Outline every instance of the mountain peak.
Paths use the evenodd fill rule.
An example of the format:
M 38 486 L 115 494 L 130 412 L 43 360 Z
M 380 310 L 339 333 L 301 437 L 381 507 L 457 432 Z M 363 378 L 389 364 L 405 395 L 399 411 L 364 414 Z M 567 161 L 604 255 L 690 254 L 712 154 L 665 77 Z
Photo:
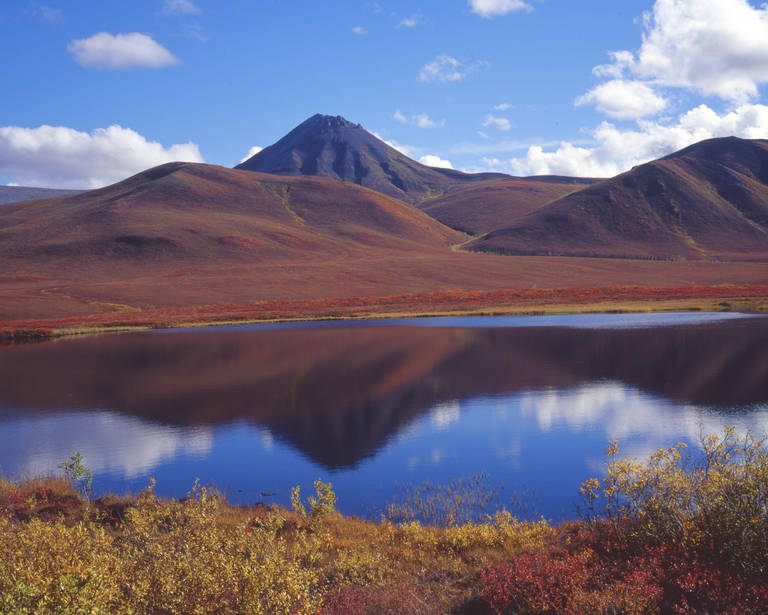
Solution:
M 422 165 L 396 150 L 363 128 L 341 116 L 316 114 L 301 123 L 284 137 L 237 166 L 236 169 L 281 175 L 313 175 L 355 183 L 407 202 L 417 203 L 429 197 L 438 196 L 456 184 L 479 179 L 483 176 L 469 175 L 448 169 L 438 169 Z
M 299 129 L 302 126 L 319 130 L 332 130 L 342 128 L 355 128 L 362 129 L 362 125 L 351 122 L 339 114 L 336 116 L 320 114 L 319 113 L 310 117 L 306 121 L 299 125 Z

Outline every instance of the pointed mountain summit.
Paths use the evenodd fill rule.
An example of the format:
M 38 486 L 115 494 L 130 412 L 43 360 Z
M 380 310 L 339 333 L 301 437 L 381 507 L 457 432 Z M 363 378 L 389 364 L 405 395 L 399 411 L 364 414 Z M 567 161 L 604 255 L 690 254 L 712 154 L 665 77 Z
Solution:
M 507 177 L 502 174 L 468 174 L 453 170 L 425 166 L 406 156 L 367 131 L 359 124 L 355 124 L 342 117 L 315 114 L 281 139 L 235 167 L 236 169 L 281 175 L 311 175 L 351 182 L 410 203 L 417 203 L 427 198 L 440 196 L 449 190 L 467 183 L 495 177 Z
M 549 203 L 505 227 L 491 232 L 467 245 L 471 250 L 509 254 L 707 260 L 711 259 L 768 260 L 768 140 L 754 140 L 726 137 L 702 141 L 661 159 L 637 166 L 629 171 Z

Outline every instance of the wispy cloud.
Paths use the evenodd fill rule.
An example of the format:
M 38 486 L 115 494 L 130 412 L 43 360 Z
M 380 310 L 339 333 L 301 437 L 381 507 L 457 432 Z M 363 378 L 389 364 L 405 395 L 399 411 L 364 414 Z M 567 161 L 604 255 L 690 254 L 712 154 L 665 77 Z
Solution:
M 53 23 L 59 23 L 63 22 L 63 13 L 61 9 L 59 9 L 44 5 L 37 5 L 35 12 L 45 21 Z
M 426 82 L 456 82 L 462 80 L 479 68 L 490 66 L 486 61 L 480 61 L 469 65 L 453 57 L 446 54 L 441 54 L 434 59 L 423 66 L 419 74 L 419 80 Z
M 404 115 L 398 108 L 393 115 L 393 118 L 400 123 L 414 125 L 420 128 L 435 128 L 444 126 L 447 123 L 445 119 L 438 121 L 433 120 L 425 113 L 413 114 L 410 118 Z
M 518 11 L 533 11 L 532 6 L 528 3 L 522 0 L 467 0 L 472 12 L 484 18 L 489 19 Z
M 492 126 L 496 128 L 501 131 L 509 131 L 511 128 L 511 124 L 508 118 L 502 117 L 498 117 L 491 114 L 487 114 L 482 124 L 483 127 L 487 127 Z
M 418 14 L 414 14 L 410 16 L 405 18 L 404 18 L 398 23 L 398 27 L 412 28 L 422 23 L 422 17 Z
M 360 26 L 355 26 L 352 28 L 352 32 L 357 35 L 363 35 L 367 34 L 367 30 L 364 28 Z
M 160 68 L 178 63 L 178 59 L 164 47 L 147 35 L 139 33 L 112 34 L 103 32 L 85 39 L 75 39 L 68 44 L 67 50 L 81 66 L 92 68 L 118 69 L 137 68 Z
M 162 12 L 166 14 L 200 14 L 202 11 L 194 3 L 189 0 L 164 0 Z

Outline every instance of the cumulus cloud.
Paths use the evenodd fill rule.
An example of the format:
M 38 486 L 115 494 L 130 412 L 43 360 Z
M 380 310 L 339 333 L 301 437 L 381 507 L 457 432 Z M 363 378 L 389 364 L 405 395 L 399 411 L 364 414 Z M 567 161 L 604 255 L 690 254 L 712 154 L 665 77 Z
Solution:
M 443 126 L 447 123 L 445 119 L 438 121 L 433 120 L 425 113 L 416 114 L 411 116 L 410 118 L 404 115 L 398 108 L 393 115 L 393 119 L 401 123 L 414 125 L 420 128 L 434 128 Z
M 164 0 L 163 13 L 168 14 L 200 14 L 201 10 L 194 3 L 189 0 Z
M 653 9 L 643 15 L 644 34 L 640 49 L 635 52 L 624 50 L 612 53 L 612 63 L 594 68 L 596 75 L 617 78 L 628 73 L 663 86 L 693 89 L 704 95 L 714 95 L 726 100 L 742 103 L 757 96 L 759 84 L 768 82 L 768 3 L 755 7 L 746 0 L 656 0 Z
M 418 162 L 424 165 L 432 167 L 453 169 L 454 168 L 450 161 L 442 159 L 437 156 L 433 155 L 426 155 L 419 158 Z
M 489 19 L 517 11 L 531 11 L 533 6 L 522 0 L 467 0 L 472 12 L 484 18 Z
M 367 30 L 364 28 L 360 26 L 354 26 L 351 31 L 357 35 L 363 35 L 367 34 Z
M 701 140 L 732 135 L 744 138 L 765 138 L 768 133 L 768 106 L 757 104 L 745 104 L 723 113 L 718 113 L 706 105 L 702 104 L 668 123 L 640 120 L 635 128 L 622 129 L 609 122 L 602 122 L 592 133 L 595 145 L 579 146 L 564 141 L 554 150 L 545 152 L 542 146 L 531 146 L 524 157 L 505 160 L 493 159 L 483 159 L 487 167 L 520 175 L 558 174 L 576 176 L 611 177 L 634 166 L 669 154 Z
M 432 61 L 424 65 L 421 70 L 419 76 L 420 80 L 426 82 L 454 82 L 462 80 L 479 67 L 487 64 L 484 62 L 480 62 L 473 65 L 468 65 L 446 54 L 441 54 Z
M 491 107 L 495 111 L 504 111 L 510 108 L 512 106 L 508 103 L 502 103 Z
M 238 163 L 242 163 L 263 150 L 263 148 L 259 146 L 252 146 L 249 150 L 245 157 L 243 157 Z
M 506 118 L 502 117 L 497 117 L 491 114 L 487 114 L 482 124 L 483 127 L 487 127 L 492 126 L 496 127 L 499 131 L 508 131 L 511 129 L 511 125 L 510 121 Z
M 75 39 L 68 44 L 67 50 L 81 66 L 90 68 L 121 69 L 142 67 L 147 68 L 159 68 L 179 63 L 178 59 L 174 56 L 164 47 L 145 34 L 138 33 L 112 34 L 105 32 L 101 32 L 89 38 L 83 39 Z
M 0 127 L 0 173 L 23 185 L 46 187 L 71 188 L 96 188 L 116 182 L 145 169 L 171 161 L 204 162 L 196 143 L 176 144 L 166 148 L 159 143 L 150 141 L 135 131 L 115 125 L 86 132 L 81 132 L 68 127 L 44 125 L 36 128 L 25 128 L 14 126 Z
M 657 114 L 665 109 L 667 105 L 666 99 L 658 94 L 650 87 L 644 83 L 637 81 L 630 81 L 615 79 L 599 85 L 584 95 L 577 98 L 575 102 L 577 106 L 592 104 L 602 113 L 617 119 L 636 119 Z

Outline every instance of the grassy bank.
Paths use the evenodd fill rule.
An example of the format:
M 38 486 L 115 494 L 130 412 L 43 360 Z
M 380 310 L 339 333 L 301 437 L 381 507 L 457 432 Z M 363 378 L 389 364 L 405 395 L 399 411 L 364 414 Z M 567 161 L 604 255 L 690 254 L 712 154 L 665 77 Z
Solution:
M 411 614 L 485 613 L 532 614 L 756 614 L 768 612 L 768 451 L 763 443 L 727 432 L 706 439 L 703 456 L 688 456 L 682 445 L 657 452 L 646 464 L 623 459 L 612 445 L 605 479 L 588 481 L 581 487 L 588 511 L 582 519 L 554 526 L 544 522 L 519 522 L 503 509 L 480 523 L 465 522 L 455 513 L 463 498 L 443 495 L 438 502 L 416 502 L 415 510 L 440 512 L 426 519 L 442 523 L 369 521 L 338 515 L 331 486 L 318 481 L 315 495 L 306 500 L 294 491 L 292 511 L 263 505 L 232 507 L 214 491 L 195 485 L 189 497 L 179 501 L 156 497 L 151 486 L 137 496 L 105 496 L 90 502 L 72 481 L 56 477 L 0 482 L 0 613 L 128 613 Z
M 717 285 L 712 286 L 654 287 L 638 286 L 532 289 L 515 289 L 492 291 L 449 291 L 376 297 L 362 297 L 290 301 L 286 300 L 239 304 L 204 305 L 143 309 L 120 306 L 120 310 L 62 318 L 35 319 L 0 323 L 0 342 L 10 343 L 27 340 L 38 340 L 66 336 L 146 329 L 274 322 L 373 318 L 395 318 L 429 316 L 516 315 L 674 311 L 731 311 L 768 312 L 768 285 Z

